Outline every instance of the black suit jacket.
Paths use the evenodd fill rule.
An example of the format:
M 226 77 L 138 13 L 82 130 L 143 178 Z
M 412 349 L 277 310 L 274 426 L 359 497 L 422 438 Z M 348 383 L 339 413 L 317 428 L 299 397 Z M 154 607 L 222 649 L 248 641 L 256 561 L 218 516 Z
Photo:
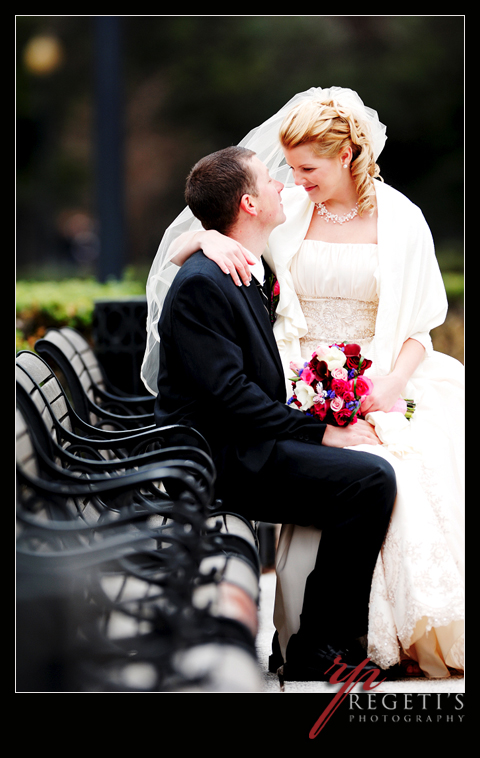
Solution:
M 208 439 L 219 474 L 236 472 L 243 467 L 250 473 L 257 473 L 266 462 L 277 439 L 297 439 L 321 443 L 326 425 L 287 405 L 284 375 L 270 320 L 256 285 L 239 287 L 213 262 L 199 252 L 189 258 L 176 276 L 166 298 L 159 323 L 160 342 L 160 366 L 155 414 L 157 425 L 179 423 L 194 427 Z

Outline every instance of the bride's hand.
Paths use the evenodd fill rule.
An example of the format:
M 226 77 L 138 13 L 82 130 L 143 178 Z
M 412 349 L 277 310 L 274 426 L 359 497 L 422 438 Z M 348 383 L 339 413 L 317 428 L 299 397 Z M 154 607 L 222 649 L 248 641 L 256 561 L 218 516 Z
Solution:
M 365 398 L 361 406 L 362 416 L 370 412 L 379 411 L 389 412 L 401 395 L 403 389 L 401 381 L 392 374 L 387 376 L 371 377 L 373 384 L 373 392 Z
M 257 258 L 239 243 L 233 239 L 222 234 L 214 230 L 209 230 L 201 232 L 201 247 L 205 256 L 214 261 L 221 269 L 226 274 L 230 275 L 237 286 L 244 284 L 248 286 L 250 283 L 252 275 L 249 266 L 257 262 Z

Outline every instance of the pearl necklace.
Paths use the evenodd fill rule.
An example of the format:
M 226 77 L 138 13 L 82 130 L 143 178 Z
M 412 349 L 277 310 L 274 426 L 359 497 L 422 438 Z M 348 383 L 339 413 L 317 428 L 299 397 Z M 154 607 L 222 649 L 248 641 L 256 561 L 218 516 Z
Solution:
M 342 224 L 349 221 L 355 217 L 358 213 L 358 202 L 355 206 L 350 212 L 344 215 L 332 214 L 327 210 L 323 202 L 319 203 L 315 203 L 315 208 L 317 209 L 318 215 L 323 216 L 326 222 L 330 222 Z

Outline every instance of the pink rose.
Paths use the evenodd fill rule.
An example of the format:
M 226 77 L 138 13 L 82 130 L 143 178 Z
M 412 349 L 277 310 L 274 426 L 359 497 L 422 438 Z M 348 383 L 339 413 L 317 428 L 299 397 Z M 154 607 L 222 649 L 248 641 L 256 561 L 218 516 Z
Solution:
M 303 364 L 294 362 L 295 361 L 290 361 L 289 368 L 298 375 L 299 371 L 303 368 Z
M 346 380 L 348 379 L 348 373 L 346 369 L 339 367 L 337 367 L 332 370 L 331 374 L 333 379 Z
M 316 376 L 312 370 L 308 367 L 304 367 L 301 377 L 303 381 L 307 384 L 311 384 L 315 381 L 317 381 Z
M 355 390 L 357 397 L 364 397 L 372 393 L 373 388 L 373 384 L 372 380 L 362 375 L 358 376 L 355 382 Z
M 274 297 L 275 297 L 279 296 L 280 292 L 280 286 L 278 280 L 276 280 L 274 285 L 273 292 Z
M 333 412 L 336 413 L 341 410 L 344 405 L 344 400 L 340 397 L 337 396 L 331 400 L 330 407 Z
M 349 402 L 355 401 L 357 399 L 355 396 L 354 392 L 349 390 L 344 393 L 342 397 L 343 397 L 344 403 L 346 404 Z
M 319 344 L 316 349 L 315 353 L 319 361 L 320 361 L 327 355 L 328 355 L 330 349 L 328 345 L 323 344 Z

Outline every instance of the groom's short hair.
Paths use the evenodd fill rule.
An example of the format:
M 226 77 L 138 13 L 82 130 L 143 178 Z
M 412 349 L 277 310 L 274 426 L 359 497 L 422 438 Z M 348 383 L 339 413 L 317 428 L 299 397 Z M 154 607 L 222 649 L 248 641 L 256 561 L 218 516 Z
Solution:
M 255 152 L 235 145 L 218 151 L 206 156 L 196 163 L 188 175 L 186 184 L 185 197 L 186 202 L 195 217 L 200 220 L 205 230 L 213 229 L 223 234 L 227 234 L 235 222 L 238 216 L 240 200 L 246 194 L 257 195 L 256 178 L 250 164 Z

